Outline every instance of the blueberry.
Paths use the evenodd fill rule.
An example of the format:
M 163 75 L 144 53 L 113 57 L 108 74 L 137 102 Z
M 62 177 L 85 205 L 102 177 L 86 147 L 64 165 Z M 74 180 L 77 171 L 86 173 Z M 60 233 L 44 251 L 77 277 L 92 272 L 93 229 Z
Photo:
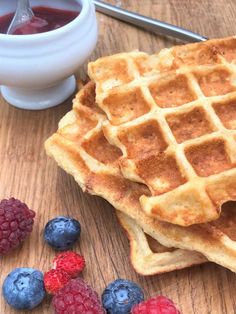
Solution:
M 135 283 L 131 281 L 122 279 L 118 279 L 108 285 L 104 291 L 102 295 L 102 303 L 108 314 L 126 314 L 130 313 L 131 309 L 134 305 L 139 303 L 144 300 L 144 296 L 143 292 L 139 286 Z
M 43 300 L 45 296 L 45 291 L 43 279 L 43 273 L 35 269 L 29 268 L 17 268 L 8 275 L 4 281 L 2 291 L 3 289 L 3 295 L 8 304 L 14 308 L 18 310 L 23 310 L 32 309 L 38 306 Z
M 77 220 L 67 217 L 59 216 L 49 221 L 46 225 L 44 231 L 44 237 L 46 242 L 50 245 L 57 250 L 62 251 L 67 250 L 72 248 L 72 247 L 79 238 L 80 236 L 81 228 L 80 224 Z

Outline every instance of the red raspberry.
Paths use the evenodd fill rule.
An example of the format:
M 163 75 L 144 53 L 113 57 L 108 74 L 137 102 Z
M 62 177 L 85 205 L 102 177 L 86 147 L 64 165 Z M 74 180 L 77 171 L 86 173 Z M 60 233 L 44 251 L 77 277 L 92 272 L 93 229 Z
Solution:
M 61 253 L 55 257 L 53 261 L 54 265 L 54 269 L 61 269 L 68 273 L 71 278 L 76 278 L 83 269 L 84 269 L 85 265 L 85 261 L 84 257 L 76 253 L 71 251 L 69 251 Z
M 133 314 L 180 314 L 180 313 L 176 308 L 173 302 L 169 299 L 163 296 L 157 296 L 146 301 L 138 304 L 134 306 L 131 312 Z
M 19 200 L 12 198 L 8 200 L 5 199 L 0 202 L 0 255 L 3 255 L 7 253 L 11 250 L 15 248 L 24 241 L 27 236 L 31 233 L 33 226 L 34 221 L 35 213 L 34 211 L 29 209 L 26 204 L 23 203 Z
M 105 312 L 103 308 L 96 292 L 80 278 L 76 278 L 71 280 L 65 287 L 59 290 L 57 294 L 53 298 L 52 302 L 54 307 L 55 314 L 89 314 L 104 314 Z
M 61 270 L 56 270 L 52 269 L 44 274 L 44 284 L 46 291 L 50 294 L 55 294 L 57 293 L 59 289 L 63 288 L 70 280 L 71 279 L 70 277 L 65 271 Z

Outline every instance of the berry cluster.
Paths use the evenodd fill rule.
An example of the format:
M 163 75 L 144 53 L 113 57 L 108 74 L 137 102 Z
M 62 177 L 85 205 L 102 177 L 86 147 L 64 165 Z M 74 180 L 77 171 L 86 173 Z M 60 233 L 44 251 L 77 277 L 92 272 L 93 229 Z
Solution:
M 172 301 L 165 297 L 160 296 L 144 301 L 144 294 L 141 288 L 135 283 L 131 281 L 122 279 L 118 279 L 114 281 L 107 286 L 102 294 L 101 302 L 98 295 L 83 279 L 78 277 L 86 265 L 84 257 L 72 251 L 67 251 L 79 240 L 81 229 L 80 223 L 76 220 L 68 217 L 59 216 L 49 221 L 46 225 L 44 231 L 44 238 L 46 242 L 56 250 L 63 251 L 56 256 L 53 261 L 53 268 L 44 274 L 36 269 L 28 268 L 18 268 L 12 271 L 6 278 L 3 284 L 3 295 L 8 304 L 18 310 L 29 310 L 34 308 L 42 302 L 47 293 L 53 296 L 52 302 L 55 314 L 65 314 L 69 313 L 88 314 L 166 314 L 180 314 Z M 18 200 L 11 198 L 12 199 L 0 201 L 0 254 L 5 254 L 19 245 L 32 230 L 35 215 L 34 211 L 30 210 L 26 205 Z

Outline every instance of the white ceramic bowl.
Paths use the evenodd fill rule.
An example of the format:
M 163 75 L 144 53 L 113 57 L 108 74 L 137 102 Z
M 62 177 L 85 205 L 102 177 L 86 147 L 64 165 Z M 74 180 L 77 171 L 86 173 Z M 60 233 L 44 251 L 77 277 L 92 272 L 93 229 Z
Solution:
M 76 9 L 80 8 L 80 13 L 77 18 L 65 26 L 49 32 L 31 35 L 10 35 L 0 34 L 0 83 L 2 96 L 11 104 L 19 108 L 35 110 L 48 108 L 59 104 L 65 100 L 74 92 L 76 84 L 74 74 L 80 65 L 84 63 L 95 47 L 97 40 L 97 25 L 94 5 L 91 0 L 31 0 L 31 6 L 46 6 L 56 8 L 77 10 Z M 3 1 L 0 5 L 0 10 L 2 16 L 15 10 L 16 0 L 12 1 Z

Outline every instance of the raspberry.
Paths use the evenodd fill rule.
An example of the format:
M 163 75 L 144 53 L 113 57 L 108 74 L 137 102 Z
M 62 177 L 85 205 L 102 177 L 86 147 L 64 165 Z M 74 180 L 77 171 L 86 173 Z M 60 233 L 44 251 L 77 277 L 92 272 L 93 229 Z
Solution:
M 163 296 L 157 296 L 146 301 L 138 304 L 133 307 L 131 313 L 134 314 L 180 314 L 180 313 L 176 308 L 173 302 L 169 299 Z
M 57 294 L 53 298 L 52 302 L 54 307 L 55 314 L 89 314 L 106 314 L 103 308 L 96 292 L 80 278 L 76 278 L 78 279 L 73 279 L 63 288 L 59 290 Z
M 71 279 L 70 277 L 65 271 L 61 270 L 56 270 L 52 269 L 44 274 L 44 285 L 46 290 L 49 294 L 53 294 L 57 293 L 59 289 L 63 288 L 70 280 Z
M 54 269 L 58 269 L 63 270 L 68 273 L 71 278 L 76 278 L 80 272 L 84 269 L 85 265 L 85 261 L 84 257 L 76 253 L 71 251 L 69 251 L 61 253 L 55 257 L 53 261 L 54 265 Z
M 15 248 L 24 241 L 27 236 L 31 233 L 34 221 L 35 213 L 34 211 L 29 209 L 26 204 L 23 203 L 19 200 L 12 198 L 8 200 L 5 199 L 0 202 L 0 255 L 3 255 L 7 253 L 11 250 Z

